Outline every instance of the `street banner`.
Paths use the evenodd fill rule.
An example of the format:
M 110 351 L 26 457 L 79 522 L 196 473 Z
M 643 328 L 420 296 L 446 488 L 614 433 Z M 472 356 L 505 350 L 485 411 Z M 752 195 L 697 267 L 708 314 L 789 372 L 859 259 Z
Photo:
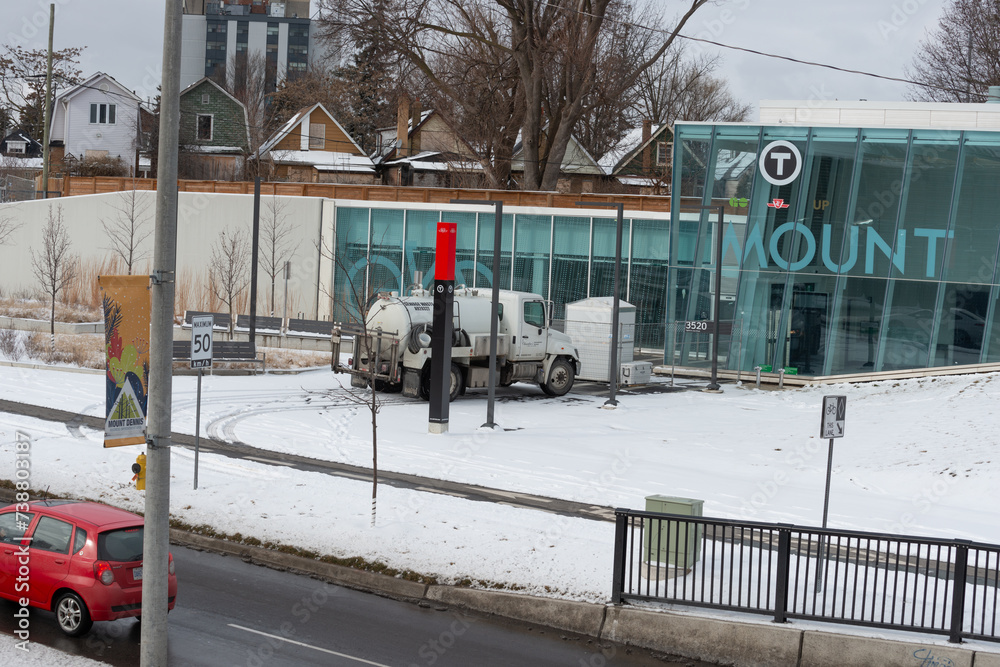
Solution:
M 98 276 L 101 292 L 105 331 L 106 363 L 106 414 L 104 447 L 112 447 L 145 443 L 150 337 L 150 318 L 151 302 L 149 288 L 149 275 L 137 276 Z

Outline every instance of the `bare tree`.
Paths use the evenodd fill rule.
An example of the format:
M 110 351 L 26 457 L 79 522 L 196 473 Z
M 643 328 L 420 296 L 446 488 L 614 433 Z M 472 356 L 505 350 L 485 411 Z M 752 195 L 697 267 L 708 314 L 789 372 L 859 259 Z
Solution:
M 380 291 L 365 280 L 365 271 L 355 273 L 355 280 L 350 278 L 351 273 L 345 262 L 343 253 L 338 253 L 335 245 L 320 244 L 318 248 L 322 256 L 333 261 L 337 278 L 348 289 L 341 310 L 357 315 L 356 321 L 342 324 L 353 334 L 353 355 L 356 367 L 360 366 L 363 360 L 367 360 L 367 371 L 361 374 L 353 374 L 349 388 L 342 386 L 349 401 L 368 410 L 372 429 L 372 499 L 370 525 L 375 527 L 377 512 L 378 460 L 378 416 L 384 404 L 384 397 L 377 391 L 382 385 L 377 376 L 377 369 L 374 362 L 381 340 L 377 333 L 367 331 L 365 305 Z M 321 286 L 325 295 L 332 300 L 337 297 Z M 332 363 L 336 369 L 340 360 L 333 357 Z M 365 263 L 370 262 L 370 257 L 365 257 Z
M 678 120 L 728 122 L 738 122 L 746 120 L 752 111 L 752 105 L 740 102 L 731 95 L 724 81 L 711 76 L 722 60 L 718 57 L 701 56 L 689 59 L 685 57 L 685 49 L 682 44 L 677 44 L 656 63 L 639 75 L 636 84 L 636 101 L 632 109 L 638 120 L 648 119 L 658 124 L 673 123 Z
M 953 0 L 944 7 L 937 29 L 928 33 L 917 49 L 911 66 L 906 68 L 906 76 L 920 83 L 911 87 L 910 95 L 912 100 L 948 102 L 984 102 L 990 85 L 1000 85 L 1000 3 L 977 0 Z
M 147 257 L 150 253 L 141 247 L 153 232 L 149 224 L 150 204 L 148 199 L 138 193 L 135 187 L 135 177 L 132 181 L 132 189 L 120 192 L 112 206 L 114 213 L 110 219 L 101 218 L 101 223 L 110 243 L 108 249 L 121 259 L 126 267 L 128 275 L 132 275 L 136 263 Z
M 286 262 L 290 261 L 297 247 L 292 244 L 292 236 L 293 228 L 287 214 L 287 202 L 273 195 L 265 205 L 264 213 L 261 219 L 260 230 L 261 253 L 259 258 L 260 266 L 270 279 L 270 292 L 269 309 L 273 317 L 276 310 L 275 291 L 276 277 L 283 269 Z
M 349 34 L 356 42 L 382 39 L 416 67 L 429 81 L 458 105 L 465 105 L 461 93 L 436 71 L 433 54 L 454 52 L 455 45 L 474 40 L 489 49 L 506 52 L 516 65 L 517 78 L 496 82 L 508 91 L 518 87 L 523 98 L 523 120 L 519 123 L 523 145 L 525 189 L 555 190 L 564 157 L 576 125 L 586 109 L 587 100 L 594 86 L 601 47 L 609 42 L 602 39 L 611 0 L 593 0 L 582 7 L 569 0 L 532 1 L 497 0 L 495 4 L 462 0 L 441 0 L 433 4 L 420 0 L 321 0 L 322 22 L 329 32 Z M 649 58 L 623 64 L 617 76 L 622 86 L 629 87 L 641 72 L 655 63 L 670 47 L 693 13 L 710 0 L 683 0 L 681 14 Z
M 250 272 L 249 261 L 251 249 L 248 235 L 242 228 L 231 232 L 228 228 L 221 231 L 213 246 L 209 267 L 209 276 L 210 288 L 217 299 L 227 306 L 230 317 L 229 338 L 233 338 L 234 313 L 244 291 L 248 288 L 250 281 Z
M 55 304 L 57 296 L 75 277 L 77 270 L 77 258 L 69 253 L 71 244 L 68 232 L 63 222 L 62 206 L 58 206 L 54 211 L 50 204 L 47 222 L 42 232 L 42 250 L 38 253 L 31 249 L 31 262 L 33 273 L 50 300 L 50 330 L 52 353 L 55 351 L 54 327 L 55 311 Z
M 43 134 L 45 77 L 37 75 L 46 71 L 47 49 L 30 50 L 16 45 L 5 45 L 0 56 L 0 93 L 6 108 L 16 111 L 18 125 L 33 138 L 41 141 Z M 53 84 L 63 90 L 79 82 L 81 71 L 78 66 L 82 48 L 70 47 L 53 52 Z
M 0 210 L 0 245 L 7 245 L 12 239 L 13 234 L 21 227 L 21 224 L 7 214 L 5 210 Z

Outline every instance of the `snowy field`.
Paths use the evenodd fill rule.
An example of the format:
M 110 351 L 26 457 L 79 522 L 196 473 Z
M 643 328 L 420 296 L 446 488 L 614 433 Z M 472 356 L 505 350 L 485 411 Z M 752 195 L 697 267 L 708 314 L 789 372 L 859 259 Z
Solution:
M 992 460 L 1000 449 L 1000 374 L 769 391 L 727 384 L 721 396 L 694 391 L 621 396 L 618 410 L 601 409 L 605 396 L 545 397 L 537 388 L 522 384 L 498 391 L 497 420 L 503 430 L 485 431 L 486 392 L 472 391 L 452 404 L 449 434 L 427 434 L 427 404 L 391 395 L 379 415 L 379 466 L 383 469 L 616 507 L 643 509 L 645 495 L 656 494 L 704 499 L 705 516 L 820 525 L 828 441 L 819 437 L 821 397 L 828 394 L 847 394 L 846 436 L 835 443 L 829 525 L 833 527 L 1000 542 L 1000 511 L 990 502 L 1000 481 Z M 371 484 L 206 454 L 200 457 L 199 490 L 192 490 L 193 451 L 175 447 L 172 458 L 171 515 L 180 520 L 343 557 L 360 556 L 451 582 L 465 580 L 502 583 L 529 593 L 603 602 L 610 598 L 613 524 L 380 486 L 377 526 L 369 527 Z M 201 435 L 358 465 L 371 466 L 371 420 L 366 408 L 348 402 L 336 376 L 327 369 L 292 375 L 204 377 Z M 12 479 L 16 430 L 31 436 L 31 487 L 141 509 L 143 495 L 132 487 L 130 467 L 141 447 L 102 448 L 102 432 L 10 415 L 0 415 L 0 478 Z M 103 375 L 1 367 L 0 398 L 102 416 Z M 173 431 L 194 433 L 196 378 L 175 376 Z

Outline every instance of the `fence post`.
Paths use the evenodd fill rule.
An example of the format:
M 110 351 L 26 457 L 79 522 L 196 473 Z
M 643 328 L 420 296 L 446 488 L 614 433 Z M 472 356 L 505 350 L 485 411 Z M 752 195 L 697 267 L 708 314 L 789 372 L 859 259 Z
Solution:
M 626 558 L 627 527 L 628 517 L 625 510 L 617 509 L 615 515 L 616 526 L 615 528 L 614 549 L 615 559 L 613 569 L 613 576 L 612 599 L 613 604 L 621 604 L 625 562 Z
M 774 623 L 785 623 L 787 619 L 788 591 L 788 582 L 790 566 L 791 524 L 778 524 L 779 537 L 774 612 Z
M 968 546 L 970 542 L 966 540 L 955 540 L 956 547 L 953 584 L 951 624 L 949 638 L 949 642 L 956 643 L 962 643 L 964 619 L 964 609 L 967 578 L 968 554 Z

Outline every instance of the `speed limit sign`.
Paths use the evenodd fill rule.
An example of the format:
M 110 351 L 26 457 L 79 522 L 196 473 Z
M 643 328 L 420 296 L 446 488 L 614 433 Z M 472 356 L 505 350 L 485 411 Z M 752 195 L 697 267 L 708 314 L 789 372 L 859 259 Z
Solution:
M 212 347 L 213 315 L 192 317 L 192 334 L 190 360 L 191 368 L 212 368 Z

